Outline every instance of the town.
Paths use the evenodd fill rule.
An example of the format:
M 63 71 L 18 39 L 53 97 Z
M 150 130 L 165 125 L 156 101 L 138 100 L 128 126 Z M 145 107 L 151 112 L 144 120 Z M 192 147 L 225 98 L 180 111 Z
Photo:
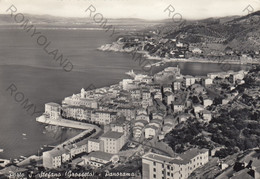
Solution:
M 153 75 L 136 74 L 132 71 L 128 73 L 130 77 L 108 87 L 86 90 L 82 88 L 79 93 L 65 98 L 60 104 L 51 102 L 45 104 L 45 112 L 35 119 L 39 122 L 48 125 L 82 130 L 82 132 L 49 150 L 43 151 L 41 156 L 29 158 L 18 164 L 8 164 L 0 173 L 9 177 L 10 170 L 16 177 L 20 172 L 32 175 L 36 178 L 46 175 L 67 177 L 64 171 L 69 170 L 75 171 L 73 176 L 83 176 L 141 178 L 147 179 L 156 178 L 185 178 L 196 175 L 196 171 L 213 164 L 217 168 L 211 175 L 217 176 L 225 169 L 234 165 L 233 158 L 228 160 L 224 157 L 259 147 L 259 134 L 257 138 L 257 130 L 243 133 L 244 138 L 250 138 L 255 132 L 253 141 L 242 149 L 238 146 L 231 152 L 223 141 L 229 142 L 225 137 L 223 128 L 216 141 L 214 131 L 210 134 L 210 129 L 215 130 L 216 125 L 215 120 L 223 114 L 223 110 L 228 106 L 230 110 L 248 108 L 255 117 L 247 124 L 259 126 L 259 111 L 260 107 L 259 96 L 259 66 L 256 66 L 249 71 L 241 70 L 236 72 L 232 71 L 214 73 L 210 73 L 205 76 L 198 76 L 182 75 L 179 66 L 175 67 L 168 67 Z M 256 177 L 260 175 L 258 161 L 251 151 L 241 163 L 251 167 L 244 167 L 231 174 L 235 176 L 239 173 Z M 201 134 L 192 134 L 193 126 L 197 126 L 197 130 L 202 130 Z M 36 165 L 35 169 L 30 168 L 32 161 Z M 187 126 L 191 127 L 187 133 L 186 129 Z M 251 102 L 245 101 L 251 98 Z M 223 140 L 219 141 L 222 136 Z M 233 161 L 232 165 L 229 160 Z

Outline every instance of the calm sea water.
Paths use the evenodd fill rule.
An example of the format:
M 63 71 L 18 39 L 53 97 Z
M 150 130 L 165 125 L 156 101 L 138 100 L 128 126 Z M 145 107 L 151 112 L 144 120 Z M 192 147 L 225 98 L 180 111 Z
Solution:
M 0 153 L 0 158 L 14 158 L 21 155 L 26 156 L 37 153 L 37 151 L 43 144 L 50 144 L 58 142 L 43 133 L 44 127 L 35 121 L 35 116 L 31 116 L 22 108 L 20 103 L 17 103 L 6 89 L 12 83 L 16 85 L 18 91 L 23 93 L 31 102 L 37 106 L 37 110 L 44 110 L 44 103 L 51 102 L 55 102 L 60 103 L 63 98 L 74 93 L 78 93 L 82 87 L 88 87 L 91 83 L 97 87 L 118 83 L 121 79 L 126 78 L 125 72 L 130 70 L 141 71 L 138 63 L 131 60 L 131 56 L 127 54 L 104 52 L 95 50 L 102 45 L 112 41 L 108 34 L 103 31 L 77 30 L 40 30 L 52 43 L 50 48 L 57 49 L 74 64 L 74 70 L 70 72 L 65 72 L 56 62 L 52 61 L 50 56 L 40 47 L 37 45 L 36 40 L 20 29 L 0 29 L 0 127 L 0 149 L 4 149 L 4 153 Z M 174 65 L 178 64 L 183 74 L 198 75 L 204 75 L 210 72 L 222 71 L 218 64 L 196 63 L 175 63 Z M 233 65 L 232 68 L 236 70 L 240 69 L 240 65 Z M 24 140 L 23 133 L 27 134 Z

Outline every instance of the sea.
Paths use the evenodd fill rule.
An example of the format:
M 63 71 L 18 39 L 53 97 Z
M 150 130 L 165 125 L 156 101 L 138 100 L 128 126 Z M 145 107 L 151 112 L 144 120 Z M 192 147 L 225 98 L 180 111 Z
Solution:
M 44 104 L 50 102 L 61 103 L 64 97 L 72 95 L 80 92 L 81 88 L 86 88 L 90 86 L 101 87 L 115 84 L 125 78 L 129 78 L 125 73 L 133 69 L 136 73 L 141 73 L 142 69 L 137 61 L 133 61 L 131 54 L 98 51 L 97 48 L 113 41 L 109 34 L 102 30 L 76 29 L 39 29 L 40 32 L 46 36 L 51 43 L 51 48 L 56 49 L 73 64 L 73 70 L 69 72 L 64 71 L 60 65 L 38 45 L 35 38 L 30 37 L 24 30 L 15 28 L 0 28 L 0 149 L 5 150 L 0 153 L 0 157 L 5 159 L 16 158 L 20 156 L 29 156 L 36 153 L 42 146 L 56 144 L 58 139 L 46 135 L 44 125 L 35 121 L 36 115 L 32 115 L 22 107 L 21 102 L 17 102 L 14 97 L 7 89 L 11 84 L 17 88 L 16 92 L 23 96 L 36 106 L 37 111 L 44 111 Z M 174 66 L 179 66 L 182 74 L 189 75 L 205 75 L 210 72 L 216 72 L 221 71 L 221 65 L 212 63 L 180 62 L 171 64 Z M 242 68 L 240 65 L 232 65 L 231 69 L 236 71 Z

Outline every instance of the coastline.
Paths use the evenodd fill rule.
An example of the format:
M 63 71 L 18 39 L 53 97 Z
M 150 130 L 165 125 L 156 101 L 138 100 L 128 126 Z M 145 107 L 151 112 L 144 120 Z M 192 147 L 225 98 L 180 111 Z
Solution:
M 140 54 L 144 54 L 144 57 L 149 60 L 155 60 L 159 62 L 185 62 L 204 63 L 210 63 L 221 64 L 225 62 L 225 63 L 241 65 L 254 64 L 260 64 L 260 59 L 253 59 L 244 61 L 238 60 L 228 60 L 228 58 L 218 59 L 210 59 L 194 57 L 188 58 L 162 58 L 157 56 L 153 56 L 149 55 L 147 51 L 141 50 L 136 51 L 136 53 Z M 112 52 L 129 53 L 133 52 L 135 49 L 133 48 L 123 49 L 123 44 L 120 44 L 116 42 L 111 43 L 113 44 L 106 44 L 96 49 L 105 52 Z M 149 67 L 151 66 L 146 66 Z

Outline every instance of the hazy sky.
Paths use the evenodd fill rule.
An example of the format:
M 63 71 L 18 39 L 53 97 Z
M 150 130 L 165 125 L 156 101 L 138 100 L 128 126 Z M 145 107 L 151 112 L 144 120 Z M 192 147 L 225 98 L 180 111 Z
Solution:
M 97 13 L 101 13 L 106 18 L 139 18 L 152 20 L 155 19 L 165 19 L 170 18 L 166 12 L 162 12 L 171 4 L 175 8 L 175 12 L 181 14 L 183 18 L 192 19 L 198 19 L 211 17 L 215 17 L 237 15 L 245 15 L 249 12 L 245 9 L 249 4 L 255 11 L 260 10 L 260 0 L 0 0 L 0 12 L 5 13 L 6 9 L 12 4 L 16 6 L 18 10 L 18 12 L 36 14 L 47 14 L 56 16 L 75 17 L 87 17 L 87 15 L 84 11 L 91 5 L 95 6 Z

